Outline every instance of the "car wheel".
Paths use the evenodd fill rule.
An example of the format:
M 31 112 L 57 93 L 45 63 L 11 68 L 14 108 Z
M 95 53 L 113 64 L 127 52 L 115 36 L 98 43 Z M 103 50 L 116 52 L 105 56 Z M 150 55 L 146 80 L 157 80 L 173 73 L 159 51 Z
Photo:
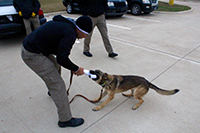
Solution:
M 133 4 L 131 7 L 131 14 L 134 15 L 140 15 L 141 13 L 141 9 L 140 5 L 136 4 Z
M 73 9 L 70 3 L 68 3 L 66 7 L 66 9 L 67 13 L 72 14 L 73 13 Z

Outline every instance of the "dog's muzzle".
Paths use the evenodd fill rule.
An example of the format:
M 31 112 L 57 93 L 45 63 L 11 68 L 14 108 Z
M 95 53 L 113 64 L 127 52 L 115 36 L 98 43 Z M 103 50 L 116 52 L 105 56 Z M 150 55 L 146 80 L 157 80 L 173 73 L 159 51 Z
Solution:
M 96 78 L 91 78 L 90 76 L 91 79 L 95 81 L 99 79 L 99 76 L 95 71 L 91 70 L 89 72 L 94 75 L 96 75 Z

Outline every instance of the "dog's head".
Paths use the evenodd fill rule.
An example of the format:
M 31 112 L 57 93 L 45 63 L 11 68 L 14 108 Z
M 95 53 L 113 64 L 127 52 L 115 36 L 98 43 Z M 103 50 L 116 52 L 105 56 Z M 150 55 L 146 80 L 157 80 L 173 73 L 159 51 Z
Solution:
M 93 79 L 94 81 L 103 87 L 105 87 L 106 82 L 108 82 L 109 77 L 107 76 L 110 76 L 106 73 L 101 72 L 103 71 L 98 70 L 92 71 L 94 70 L 90 70 L 91 75 L 92 74 L 95 74 L 97 77 Z

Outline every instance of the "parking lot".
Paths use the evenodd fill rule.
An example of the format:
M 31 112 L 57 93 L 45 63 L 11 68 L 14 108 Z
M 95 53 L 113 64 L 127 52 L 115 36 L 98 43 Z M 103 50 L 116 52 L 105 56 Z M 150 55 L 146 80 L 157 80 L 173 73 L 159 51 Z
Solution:
M 200 7 L 200 2 L 187 2 L 175 1 L 175 3 L 191 6 L 192 10 L 186 12 L 172 13 L 153 12 L 148 15 L 134 16 L 130 14 L 126 14 L 122 17 L 116 18 L 108 18 L 107 23 L 110 40 L 115 52 L 120 55 L 116 58 L 109 58 L 105 49 L 99 32 L 96 28 L 92 37 L 91 46 L 91 52 L 93 56 L 91 59 L 83 55 L 83 40 L 77 40 L 71 52 L 70 58 L 78 65 L 87 69 L 99 69 L 110 74 L 129 75 L 139 75 L 144 77 L 161 88 L 169 90 L 174 89 L 180 89 L 180 92 L 171 96 L 164 96 L 160 95 L 151 89 L 144 98 L 144 103 L 136 110 L 131 109 L 138 101 L 133 98 L 129 98 L 123 97 L 120 93 L 115 95 L 115 98 L 107 105 L 103 109 L 96 112 L 92 111 L 93 108 L 105 101 L 106 97 L 96 104 L 89 103 L 82 98 L 78 97 L 71 103 L 71 110 L 74 117 L 80 117 L 84 118 L 85 122 L 82 126 L 74 128 L 58 128 L 57 123 L 58 119 L 55 105 L 52 100 L 47 94 L 47 88 L 41 79 L 25 65 L 21 58 L 20 54 L 21 44 L 24 36 L 18 36 L 4 39 L 0 39 L 0 98 L 0 133 L 65 133 L 63 132 L 71 133 L 160 133 L 195 133 L 199 132 L 200 115 L 199 111 L 200 107 L 200 93 L 199 89 L 200 85 L 199 79 L 200 71 Z M 84 75 L 79 77 L 74 76 L 69 98 L 70 99 L 77 94 L 82 94 L 90 99 L 98 98 L 101 87 Z M 57 13 L 44 14 L 49 21 L 55 15 L 59 14 L 76 19 L 81 14 L 68 14 L 65 12 L 55 12 Z M 62 69 L 62 75 L 68 87 L 69 84 L 70 73 L 67 69 Z

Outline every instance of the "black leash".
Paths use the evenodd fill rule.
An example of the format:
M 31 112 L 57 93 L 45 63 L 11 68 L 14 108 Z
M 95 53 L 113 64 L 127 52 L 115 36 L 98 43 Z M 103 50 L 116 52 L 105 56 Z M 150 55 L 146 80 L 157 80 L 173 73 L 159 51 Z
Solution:
M 67 95 L 69 95 L 69 91 L 71 87 L 72 83 L 73 76 L 73 72 L 71 71 L 70 79 L 70 83 L 67 91 Z
M 100 101 L 102 97 L 103 87 L 102 87 L 100 95 L 100 98 L 96 101 L 90 100 L 86 97 L 80 94 L 75 95 L 71 100 L 69 103 L 73 103 L 72 102 L 75 98 L 76 97 L 78 96 L 83 98 L 89 102 L 94 103 L 96 103 Z M 70 83 L 70 84 L 67 91 L 67 95 L 69 95 L 69 91 L 71 87 L 72 84 L 73 74 L 71 70 Z

